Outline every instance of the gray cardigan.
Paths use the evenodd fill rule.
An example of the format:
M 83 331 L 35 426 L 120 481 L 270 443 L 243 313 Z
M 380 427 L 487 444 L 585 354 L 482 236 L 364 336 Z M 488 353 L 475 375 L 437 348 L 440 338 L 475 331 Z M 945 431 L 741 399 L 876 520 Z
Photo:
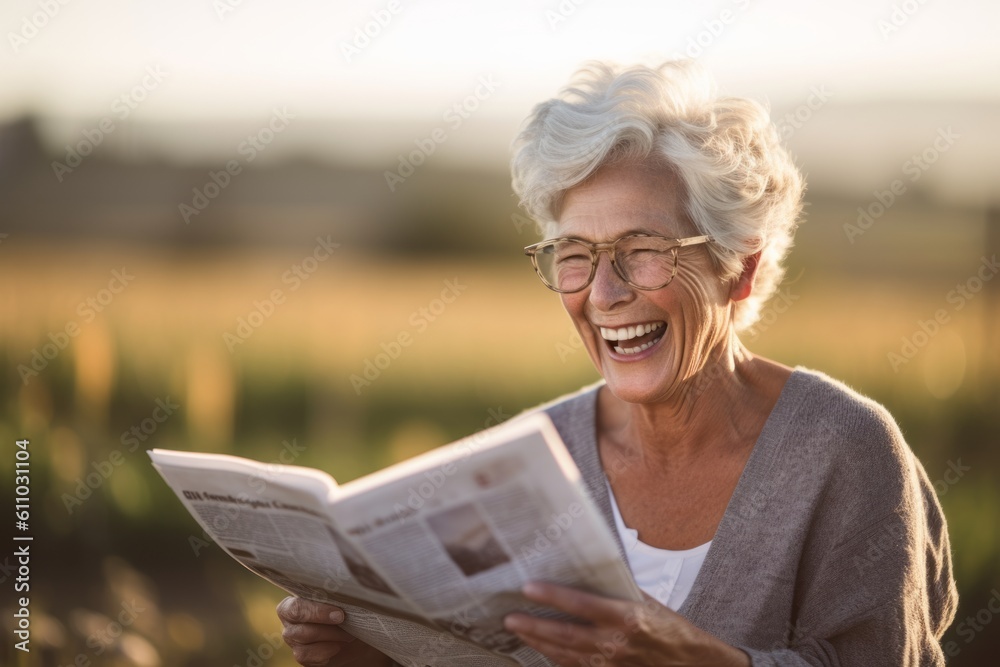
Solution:
M 753 449 L 724 514 L 694 586 L 678 612 L 700 628 L 749 653 L 754 667 L 881 666 L 944 665 L 939 640 L 955 616 L 957 604 L 945 518 L 924 469 L 906 444 L 895 422 L 883 407 L 822 374 L 797 367 L 788 380 Z M 597 450 L 595 412 L 599 383 L 539 408 L 551 417 L 583 475 L 587 489 L 618 538 L 604 478 L 629 461 L 601 461 Z

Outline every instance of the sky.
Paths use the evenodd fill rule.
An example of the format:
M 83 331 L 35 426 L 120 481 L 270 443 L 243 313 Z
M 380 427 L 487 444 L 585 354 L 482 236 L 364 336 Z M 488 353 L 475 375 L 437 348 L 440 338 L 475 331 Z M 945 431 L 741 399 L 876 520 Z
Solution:
M 164 85 L 138 111 L 147 118 L 228 117 L 252 114 L 279 101 L 314 116 L 435 115 L 448 95 L 459 95 L 482 75 L 491 72 L 509 91 L 490 113 L 509 115 L 561 86 L 578 64 L 587 59 L 654 60 L 675 55 L 698 55 L 727 87 L 765 91 L 779 98 L 822 80 L 831 84 L 849 79 L 851 96 L 1000 98 L 1000 45 L 994 30 L 1000 23 L 1000 4 L 986 0 L 965 2 L 853 0 L 834 3 L 784 0 L 724 0 L 717 2 L 627 2 L 604 0 L 509 0 L 500 4 L 431 0 L 380 0 L 357 2 L 234 0 L 61 0 L 51 0 L 53 16 L 44 15 L 41 1 L 15 0 L 2 3 L 0 19 L 5 39 L 0 54 L 0 114 L 7 117 L 30 110 L 56 116 L 103 114 L 112 98 L 136 85 L 147 65 L 159 66 L 167 75 Z M 366 45 L 355 31 L 381 18 L 383 25 L 372 25 Z
M 994 35 L 1000 20 L 1000 4 L 991 0 L 844 0 L 836 3 L 798 0 L 637 1 L 619 0 L 509 0 L 489 3 L 446 0 L 365 0 L 356 2 L 301 0 L 9 0 L 0 5 L 0 122 L 29 114 L 42 118 L 48 142 L 58 147 L 104 116 L 136 123 L 169 127 L 147 139 L 183 156 L 232 152 L 232 138 L 226 133 L 189 129 L 214 122 L 258 127 L 278 110 L 287 109 L 299 120 L 344 121 L 344 135 L 329 139 L 358 152 L 384 138 L 386 145 L 433 128 L 454 105 L 483 90 L 482 81 L 495 82 L 474 112 L 478 133 L 468 132 L 465 150 L 499 150 L 534 104 L 555 94 L 584 60 L 595 59 L 650 63 L 673 57 L 694 57 L 706 65 L 726 93 L 751 96 L 783 109 L 802 104 L 818 86 L 836 92 L 836 106 L 886 101 L 1000 103 L 1000 42 Z M 306 133 L 290 133 L 286 148 L 313 141 Z

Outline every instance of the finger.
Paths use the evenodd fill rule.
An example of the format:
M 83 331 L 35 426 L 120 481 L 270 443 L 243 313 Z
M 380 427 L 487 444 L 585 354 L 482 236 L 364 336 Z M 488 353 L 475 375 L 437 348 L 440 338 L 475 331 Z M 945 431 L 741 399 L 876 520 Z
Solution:
M 513 614 L 509 616 L 514 626 L 519 625 L 516 615 L 534 621 L 543 621 L 536 626 L 525 624 L 526 631 L 514 631 L 511 626 L 506 628 L 514 633 L 526 644 L 555 661 L 561 666 L 628 664 L 634 664 L 630 662 L 620 663 L 612 660 L 626 660 L 631 657 L 628 650 L 629 639 L 627 634 L 619 630 L 611 630 L 565 623 L 569 628 L 551 628 L 552 621 L 520 614 Z
M 523 594 L 529 599 L 539 604 L 556 609 L 597 624 L 618 624 L 622 623 L 632 603 L 592 594 L 572 588 L 540 582 L 529 582 L 522 589 Z
M 539 618 L 524 614 L 510 614 L 504 620 L 505 629 L 516 634 L 523 639 L 529 639 L 576 650 L 587 651 L 593 649 L 599 635 L 596 628 L 573 623 Z
M 323 642 L 308 644 L 290 646 L 296 662 L 306 667 L 326 667 L 334 657 L 341 653 L 344 645 L 336 642 Z
M 345 615 L 341 608 L 331 605 L 315 602 L 301 598 L 289 596 L 282 600 L 278 605 L 276 610 L 279 617 L 284 624 L 295 623 L 305 623 L 338 624 L 343 622 Z
M 581 661 L 579 658 L 580 654 L 572 649 L 549 642 L 543 640 L 533 636 L 520 636 L 524 643 L 548 658 L 561 667 L 577 667 L 581 664 L 586 665 L 586 660 Z
M 349 643 L 355 640 L 354 636 L 337 626 L 328 624 L 306 624 L 292 623 L 285 626 L 282 635 L 283 640 L 290 645 L 329 642 Z

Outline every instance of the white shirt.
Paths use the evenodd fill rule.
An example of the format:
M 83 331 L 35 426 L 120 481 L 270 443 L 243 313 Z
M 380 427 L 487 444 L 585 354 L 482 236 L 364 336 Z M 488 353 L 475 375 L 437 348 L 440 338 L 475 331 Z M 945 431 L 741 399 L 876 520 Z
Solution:
M 711 541 L 687 550 L 668 550 L 656 548 L 641 542 L 638 538 L 638 531 L 625 526 L 614 495 L 608 483 L 608 491 L 617 530 L 626 551 L 629 566 L 639 587 L 662 604 L 675 611 L 679 609 L 689 594 L 711 544 Z

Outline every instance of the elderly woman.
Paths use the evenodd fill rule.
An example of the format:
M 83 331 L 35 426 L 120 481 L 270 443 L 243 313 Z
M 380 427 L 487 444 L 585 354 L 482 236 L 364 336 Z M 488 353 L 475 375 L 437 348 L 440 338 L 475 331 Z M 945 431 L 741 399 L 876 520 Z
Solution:
M 589 65 L 561 96 L 538 105 L 514 145 L 513 184 L 528 212 L 547 225 L 547 239 L 526 249 L 543 284 L 558 293 L 604 381 L 545 407 L 584 475 L 591 495 L 604 512 L 638 584 L 650 597 L 645 603 L 625 602 L 541 582 L 527 585 L 525 596 L 578 618 L 575 623 L 511 613 L 506 627 L 558 665 L 675 665 L 888 666 L 945 664 L 938 642 L 954 616 L 957 601 L 944 516 L 926 475 L 885 408 L 820 373 L 781 364 L 750 353 L 739 338 L 777 287 L 802 204 L 803 183 L 762 106 L 742 98 L 718 98 L 691 64 L 668 63 L 658 68 Z M 339 610 L 289 597 L 279 608 L 287 639 L 302 665 L 393 664 L 336 627 Z

